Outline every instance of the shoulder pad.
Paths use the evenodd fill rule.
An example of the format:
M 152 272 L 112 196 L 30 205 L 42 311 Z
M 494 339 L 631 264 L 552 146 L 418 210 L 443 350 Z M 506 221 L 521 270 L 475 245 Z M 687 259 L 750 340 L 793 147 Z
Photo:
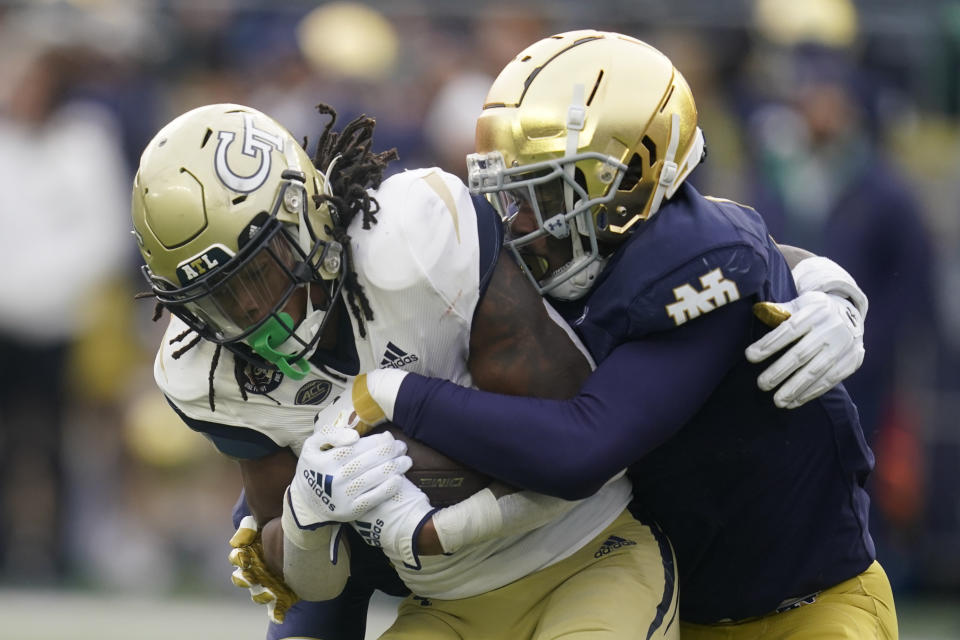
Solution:
M 179 405 L 180 401 L 188 402 L 202 398 L 206 399 L 209 387 L 209 374 L 216 345 L 201 339 L 197 344 L 183 352 L 178 358 L 174 358 L 174 353 L 186 346 L 197 336 L 191 332 L 174 343 L 175 338 L 188 331 L 187 325 L 175 316 L 171 316 L 168 327 L 161 339 L 161 344 L 156 356 L 154 367 L 154 378 L 161 391 Z
M 437 168 L 406 171 L 387 178 L 374 195 L 380 206 L 377 224 L 365 231 L 355 223 L 350 226 L 357 271 L 377 289 L 384 291 L 403 291 L 426 284 L 445 298 L 456 299 L 465 288 L 479 289 L 479 248 L 476 211 L 468 190 L 458 178 Z M 462 309 L 462 313 L 473 314 L 471 307 Z
M 297 450 L 305 437 L 312 431 L 312 418 L 318 407 L 311 405 L 280 406 L 272 397 L 248 391 L 246 400 L 241 394 L 236 372 L 236 362 L 231 352 L 223 347 L 214 374 L 214 411 L 210 406 L 210 374 L 216 346 L 208 341 L 202 340 L 175 359 L 172 355 L 192 340 L 192 334 L 171 345 L 170 341 L 188 329 L 183 322 L 173 316 L 155 358 L 154 375 L 158 387 L 181 414 L 190 420 L 230 427 L 241 427 L 262 433 L 280 446 L 290 446 Z

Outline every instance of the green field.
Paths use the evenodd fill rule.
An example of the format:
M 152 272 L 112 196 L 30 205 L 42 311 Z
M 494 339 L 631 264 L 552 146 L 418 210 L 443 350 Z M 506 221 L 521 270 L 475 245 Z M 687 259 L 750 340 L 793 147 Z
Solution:
M 164 600 L 89 595 L 67 592 L 43 592 L 0 590 L 0 640 L 131 640 L 179 640 L 262 640 L 266 622 L 262 611 L 242 599 Z M 898 603 L 902 640 L 960 640 L 960 600 L 921 600 Z M 390 624 L 396 599 L 375 596 L 367 637 L 373 638 Z

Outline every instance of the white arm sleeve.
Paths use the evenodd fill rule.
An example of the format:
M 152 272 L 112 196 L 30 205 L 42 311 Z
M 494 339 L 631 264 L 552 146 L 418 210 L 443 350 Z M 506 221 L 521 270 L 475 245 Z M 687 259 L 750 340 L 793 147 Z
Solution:
M 284 534 L 283 580 L 301 599 L 311 601 L 320 601 L 333 599 L 341 593 L 350 574 L 350 561 L 348 545 L 341 537 L 341 524 L 322 526 L 314 530 L 304 530 L 297 526 L 290 509 L 288 500 L 284 498 L 284 504 L 281 522 Z

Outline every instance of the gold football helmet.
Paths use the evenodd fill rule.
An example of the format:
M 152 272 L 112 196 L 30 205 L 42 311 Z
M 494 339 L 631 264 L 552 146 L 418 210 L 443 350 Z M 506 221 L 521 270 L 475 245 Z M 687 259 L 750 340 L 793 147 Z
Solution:
M 328 205 L 316 206 L 313 196 L 323 193 L 328 181 L 286 129 L 260 111 L 234 104 L 214 104 L 191 110 L 172 121 L 159 131 L 143 152 L 133 186 L 132 213 L 135 234 L 146 265 L 141 269 L 158 301 L 204 338 L 244 355 L 238 344 L 245 341 L 256 353 L 293 377 L 302 377 L 309 369 L 306 360 L 322 333 L 328 310 L 340 293 L 345 268 L 341 246 L 328 235 L 334 221 Z M 323 309 L 313 309 L 310 287 L 323 287 Z
M 697 124 L 697 111 L 689 86 L 667 57 L 654 48 L 634 38 L 614 33 L 585 30 L 559 34 L 542 40 L 525 49 L 502 70 L 489 91 L 476 130 L 476 152 L 467 158 L 470 189 L 487 194 L 507 221 L 525 204 L 533 209 L 539 229 L 510 240 L 507 246 L 519 257 L 521 248 L 545 236 L 571 239 L 573 257 L 567 264 L 551 273 L 537 273 L 524 266 L 540 292 L 563 299 L 577 299 L 586 293 L 602 268 L 609 245 L 623 242 L 640 222 L 655 214 L 665 198 L 670 198 L 704 154 L 703 136 Z

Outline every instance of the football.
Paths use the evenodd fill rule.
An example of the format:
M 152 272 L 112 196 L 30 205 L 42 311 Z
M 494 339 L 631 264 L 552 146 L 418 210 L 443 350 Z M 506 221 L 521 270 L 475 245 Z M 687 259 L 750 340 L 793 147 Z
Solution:
M 426 494 L 434 507 L 444 507 L 461 501 L 487 486 L 492 481 L 490 477 L 468 468 L 422 443 L 405 435 L 401 430 L 388 424 L 373 429 L 370 433 L 379 433 L 387 430 L 397 439 L 407 443 L 407 453 L 413 461 L 413 466 L 405 475 Z

